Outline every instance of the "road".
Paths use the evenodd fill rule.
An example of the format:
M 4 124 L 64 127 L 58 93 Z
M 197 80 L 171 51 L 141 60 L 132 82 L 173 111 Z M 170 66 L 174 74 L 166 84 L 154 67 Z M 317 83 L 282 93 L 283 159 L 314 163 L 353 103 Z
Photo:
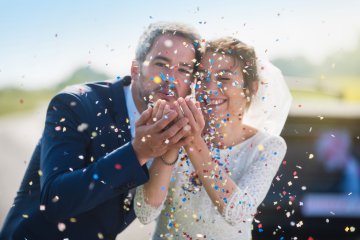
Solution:
M 15 114 L 0 118 L 0 150 L 1 154 L 0 167 L 0 225 L 1 227 L 8 211 L 11 206 L 17 190 L 19 186 L 33 150 L 42 133 L 45 119 L 46 105 L 43 106 L 32 112 Z M 149 239 L 154 227 L 154 223 L 144 226 L 136 219 L 125 231 L 117 236 L 117 240 L 126 240 Z

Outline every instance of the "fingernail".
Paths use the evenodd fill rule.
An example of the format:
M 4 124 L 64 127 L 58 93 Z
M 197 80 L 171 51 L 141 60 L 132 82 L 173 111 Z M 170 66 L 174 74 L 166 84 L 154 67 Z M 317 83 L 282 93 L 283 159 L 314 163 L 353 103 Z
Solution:
M 183 102 L 183 98 L 181 96 L 178 100 L 179 102 Z

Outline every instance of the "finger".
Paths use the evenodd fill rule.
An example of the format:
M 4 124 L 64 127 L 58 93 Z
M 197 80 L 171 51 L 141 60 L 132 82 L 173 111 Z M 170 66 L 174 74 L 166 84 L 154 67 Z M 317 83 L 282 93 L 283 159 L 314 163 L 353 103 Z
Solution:
M 171 122 L 176 118 L 178 114 L 177 115 L 176 111 L 171 110 L 168 114 L 164 115 L 164 117 L 163 117 L 152 126 L 152 131 L 155 132 L 161 132 L 164 128 L 168 126 L 170 122 Z
M 171 144 L 175 144 L 181 140 L 182 139 L 190 135 L 190 131 L 191 129 L 190 125 L 185 125 L 184 127 L 180 129 L 181 130 L 177 132 L 174 136 L 169 139 L 170 143 Z
M 152 112 L 152 108 L 150 107 L 148 107 L 140 116 L 140 118 L 136 121 L 135 125 L 136 127 L 146 124 L 146 123 L 151 116 Z
M 159 120 L 163 117 L 163 112 L 166 105 L 166 101 L 162 100 L 159 101 L 161 101 L 159 105 L 158 111 L 155 116 L 157 122 Z
M 177 112 L 179 116 L 179 118 L 185 117 L 184 116 L 184 115 L 182 111 L 178 102 L 179 101 L 175 101 L 174 103 L 175 109 Z
M 169 139 L 176 135 L 177 133 L 187 125 L 188 121 L 188 119 L 186 118 L 182 118 L 177 121 L 168 129 L 163 132 L 159 137 L 162 140 Z
M 188 118 L 189 120 L 190 125 L 193 127 L 194 127 L 196 126 L 196 122 L 190 110 L 187 105 L 187 103 L 183 98 L 179 98 L 178 100 L 181 107 L 184 113 L 184 116 Z
M 153 109 L 152 118 L 155 118 L 159 108 L 159 103 L 160 105 L 161 101 L 160 99 L 156 101 Z
M 190 144 L 193 138 L 191 137 L 193 136 L 188 136 L 190 137 L 186 137 L 182 139 L 175 144 L 172 145 L 172 147 L 179 148 L 186 145 Z
M 163 114 L 164 115 L 169 113 L 171 109 L 170 110 L 170 105 L 166 104 L 164 109 Z
M 198 109 L 193 101 L 188 101 L 187 104 L 192 113 L 192 115 L 193 115 L 196 122 L 196 123 L 200 124 L 202 121 L 203 116 L 201 110 Z

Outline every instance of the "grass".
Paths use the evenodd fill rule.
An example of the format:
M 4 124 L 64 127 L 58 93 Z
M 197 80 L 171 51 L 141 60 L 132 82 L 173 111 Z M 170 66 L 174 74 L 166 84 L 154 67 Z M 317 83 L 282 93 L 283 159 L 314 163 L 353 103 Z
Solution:
M 23 112 L 32 110 L 41 104 L 41 103 L 48 102 L 55 93 L 53 90 L 43 90 L 27 91 L 19 89 L 13 88 L 8 88 L 4 89 L 0 89 L 0 117 L 14 113 L 19 112 Z

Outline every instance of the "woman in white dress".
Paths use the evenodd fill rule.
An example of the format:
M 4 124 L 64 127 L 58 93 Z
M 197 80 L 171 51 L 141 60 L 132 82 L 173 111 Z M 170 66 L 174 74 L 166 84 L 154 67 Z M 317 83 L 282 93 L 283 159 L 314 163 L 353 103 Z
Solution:
M 177 100 L 171 108 L 175 108 L 181 116 L 187 118 L 189 126 L 182 131 L 190 130 L 194 141 L 182 148 L 178 156 L 178 148 L 155 160 L 150 168 L 150 179 L 148 183 L 137 188 L 135 198 L 135 212 L 140 221 L 145 224 L 157 219 L 156 228 L 152 239 L 251 239 L 252 222 L 258 207 L 264 199 L 268 191 L 286 152 L 286 144 L 279 135 L 288 114 L 291 98 L 280 71 L 268 62 L 257 59 L 253 48 L 236 39 L 228 37 L 208 42 L 199 69 L 196 82 L 196 98 L 200 103 L 195 103 L 189 98 Z M 154 107 L 154 120 L 165 116 L 170 107 L 160 100 Z

